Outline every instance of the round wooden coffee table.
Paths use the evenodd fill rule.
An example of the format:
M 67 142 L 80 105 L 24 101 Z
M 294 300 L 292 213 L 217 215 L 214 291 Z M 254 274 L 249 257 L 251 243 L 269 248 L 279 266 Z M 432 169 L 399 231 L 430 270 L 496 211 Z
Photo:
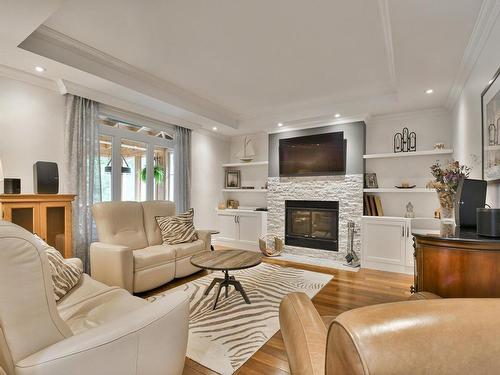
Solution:
M 210 270 L 218 270 L 224 272 L 224 278 L 214 278 L 212 282 L 207 288 L 204 294 L 206 297 L 216 284 L 219 284 L 214 302 L 213 309 L 216 309 L 218 301 L 222 288 L 225 288 L 225 297 L 228 298 L 228 289 L 231 284 L 240 293 L 247 304 L 251 303 L 240 282 L 236 280 L 234 276 L 229 276 L 229 271 L 250 268 L 256 266 L 261 263 L 262 259 L 261 254 L 255 252 L 242 250 L 219 250 L 217 251 L 204 252 L 195 255 L 190 258 L 190 263 L 197 267 Z

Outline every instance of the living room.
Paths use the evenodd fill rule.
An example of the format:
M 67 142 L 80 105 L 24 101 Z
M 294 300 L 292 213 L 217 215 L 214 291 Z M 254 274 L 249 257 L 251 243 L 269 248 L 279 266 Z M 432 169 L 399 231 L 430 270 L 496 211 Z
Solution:
M 500 145 L 500 0 L 364 0 L 247 2 L 151 1 L 17 0 L 0 4 L 0 374 L 408 374 L 491 374 L 500 368 L 496 317 L 500 312 Z

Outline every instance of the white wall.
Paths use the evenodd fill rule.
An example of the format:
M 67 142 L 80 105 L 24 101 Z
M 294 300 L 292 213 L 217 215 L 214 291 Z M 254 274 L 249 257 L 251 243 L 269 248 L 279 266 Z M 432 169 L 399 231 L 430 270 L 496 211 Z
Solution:
M 4 178 L 21 178 L 22 193 L 33 193 L 33 164 L 37 161 L 51 161 L 59 163 L 60 181 L 64 181 L 65 175 L 62 169 L 64 156 L 63 140 L 64 134 L 63 126 L 64 118 L 64 97 L 57 92 L 8 78 L 0 76 L 0 157 L 2 161 Z M 3 190 L 3 183 L 0 189 Z
M 225 201 L 221 190 L 223 187 L 224 177 L 223 164 L 228 162 L 230 146 L 228 140 L 207 134 L 205 131 L 196 130 L 192 132 L 192 155 L 191 200 L 191 204 L 195 211 L 195 224 L 198 229 L 217 229 L 217 224 L 216 209 L 220 201 Z
M 452 136 L 451 115 L 444 109 L 433 109 L 420 111 L 373 117 L 367 121 L 366 134 L 366 154 L 381 153 L 393 153 L 393 137 L 396 132 L 401 132 L 404 126 L 417 134 L 417 151 L 432 150 L 435 143 L 442 142 L 447 149 L 452 147 Z M 379 187 L 393 187 L 400 184 L 404 180 L 423 188 L 432 178 L 429 167 L 438 159 L 444 162 L 452 156 L 448 155 L 440 158 L 433 156 L 423 156 L 402 158 L 366 159 L 366 172 L 376 172 Z M 411 202 L 414 206 L 414 211 L 417 217 L 433 217 L 434 211 L 439 205 L 436 194 L 428 193 L 381 193 L 380 196 L 385 216 L 405 216 L 407 202 Z
M 463 90 L 452 111 L 452 117 L 454 133 L 454 140 L 455 158 L 472 167 L 471 177 L 476 178 L 481 178 L 481 160 L 482 156 L 481 145 L 481 106 L 480 101 L 481 93 L 500 66 L 500 18 L 497 18 L 496 22 L 482 51 L 476 62 L 476 63 L 463 88 Z M 500 191 L 498 184 L 490 184 L 488 191 L 487 201 L 491 204 L 498 206 Z

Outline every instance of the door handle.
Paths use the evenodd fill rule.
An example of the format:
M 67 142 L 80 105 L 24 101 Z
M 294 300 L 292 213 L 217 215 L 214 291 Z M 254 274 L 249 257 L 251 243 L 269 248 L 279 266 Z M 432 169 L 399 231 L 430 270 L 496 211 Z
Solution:
M 409 228 L 408 226 L 406 229 L 407 234 L 407 238 L 409 238 L 410 235 Z
M 405 228 L 403 225 L 402 230 L 402 236 L 404 239 L 405 235 Z
M 236 216 L 237 220 L 238 225 L 240 222 L 240 217 L 238 216 Z

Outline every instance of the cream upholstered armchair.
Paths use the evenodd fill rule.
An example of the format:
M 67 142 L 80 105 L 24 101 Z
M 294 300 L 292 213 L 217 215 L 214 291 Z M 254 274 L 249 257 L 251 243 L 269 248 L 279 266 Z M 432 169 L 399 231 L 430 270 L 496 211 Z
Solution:
M 34 236 L 25 230 L 11 223 L 0 221 L 0 366 L 8 375 L 103 374 L 182 374 L 187 344 L 189 300 L 184 292 L 175 292 L 154 303 L 132 296 L 125 290 L 115 287 L 109 287 L 92 279 L 84 273 L 78 284 L 56 303 L 51 278 L 50 270 L 44 248 Z M 66 260 L 81 266 L 80 260 Z
M 198 252 L 210 251 L 211 236 L 209 231 L 197 230 L 198 240 L 192 242 L 173 245 L 163 245 L 161 233 L 155 217 L 175 215 L 175 203 L 168 201 L 148 201 L 144 202 L 104 202 L 93 205 L 93 213 L 100 242 L 92 243 L 90 250 L 91 268 L 92 277 L 108 285 L 121 287 L 133 293 L 143 292 L 160 286 L 175 278 L 184 277 L 201 270 L 190 263 L 190 257 Z

